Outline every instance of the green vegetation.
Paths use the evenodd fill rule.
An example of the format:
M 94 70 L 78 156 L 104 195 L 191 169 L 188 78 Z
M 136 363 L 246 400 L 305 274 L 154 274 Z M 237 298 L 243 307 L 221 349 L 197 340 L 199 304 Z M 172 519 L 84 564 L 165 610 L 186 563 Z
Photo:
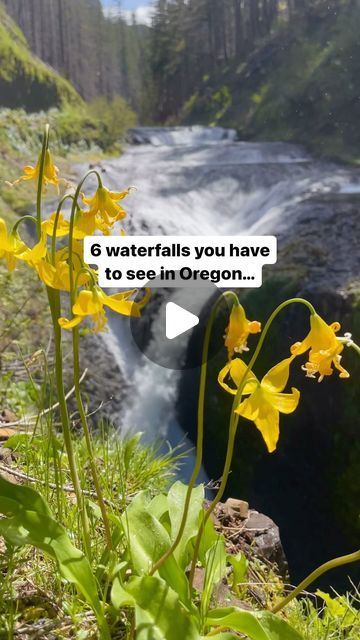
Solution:
M 60 200 L 50 242 L 42 230 L 45 219 L 42 203 L 43 187 L 49 182 L 59 187 L 60 180 L 49 149 L 49 129 L 46 125 L 39 161 L 31 179 L 38 183 L 36 214 L 25 217 L 38 231 L 35 247 L 30 248 L 1 221 L 0 254 L 10 269 L 20 261 L 44 281 L 50 310 L 53 348 L 41 348 L 23 363 L 29 378 L 25 385 L 4 377 L 1 390 L 11 407 L 26 414 L 20 420 L 13 416 L 9 426 L 17 428 L 1 452 L 0 471 L 0 533 L 4 539 L 0 568 L 4 575 L 0 591 L 0 632 L 6 640 L 30 635 L 89 638 L 136 640 L 200 640 L 213 635 L 222 640 L 243 636 L 251 640 L 304 640 L 304 628 L 310 640 L 315 628 L 318 637 L 355 639 L 359 632 L 356 591 L 352 596 L 334 597 L 319 593 L 326 606 L 322 618 L 304 596 L 304 591 L 327 571 L 360 561 L 360 550 L 334 559 L 314 570 L 301 584 L 285 596 L 285 585 L 276 575 L 276 567 L 263 567 L 230 544 L 232 528 L 212 517 L 227 489 L 240 415 L 259 429 L 269 453 L 278 445 L 280 413 L 291 414 L 297 410 L 301 393 L 295 388 L 286 393 L 292 360 L 308 351 L 305 369 L 310 376 L 328 377 L 339 369 L 339 355 L 346 347 L 360 356 L 360 348 L 347 336 L 336 336 L 336 326 L 327 324 L 308 301 L 297 297 L 281 301 L 262 327 L 258 321 L 249 321 L 235 292 L 226 292 L 217 300 L 209 316 L 203 348 L 204 364 L 201 368 L 198 406 L 196 462 L 188 485 L 170 482 L 181 457 L 174 451 L 161 456 L 151 448 L 140 447 L 140 436 L 121 441 L 101 420 L 98 434 L 91 431 L 81 382 L 79 324 L 89 316 L 97 333 L 106 327 L 105 303 L 121 316 L 139 315 L 144 305 L 129 298 L 133 293 L 108 295 L 97 285 L 97 274 L 80 257 L 74 261 L 74 234 L 82 233 L 82 215 L 93 216 L 94 225 L 107 235 L 124 213 L 119 203 L 125 194 L 108 191 L 96 169 L 87 173 L 73 194 L 66 195 L 72 200 L 70 219 L 65 238 L 57 223 L 65 199 Z M 226 454 L 220 483 L 209 505 L 205 505 L 205 486 L 196 483 L 203 459 L 208 353 L 213 326 L 224 298 L 232 304 L 226 315 L 225 345 L 227 353 L 211 380 L 217 380 L 233 399 L 228 418 Z M 286 349 L 286 356 L 264 375 L 257 362 L 266 338 L 279 314 L 290 305 L 302 308 L 309 331 L 301 325 L 303 339 L 290 349 L 281 332 L 278 351 Z M 2 335 L 7 351 L 14 352 L 17 333 L 26 338 L 27 322 L 18 324 L 14 303 L 23 307 L 19 292 L 5 301 L 5 314 Z M 97 186 L 89 212 L 78 211 L 78 199 L 89 175 L 96 176 Z M 66 392 L 63 330 L 67 330 L 71 348 L 71 390 Z M 238 355 L 247 349 L 248 335 L 262 332 L 247 365 Z M 254 597 L 254 581 L 262 596 Z M 297 595 L 303 597 L 300 603 L 292 602 Z M 28 416 L 26 406 L 37 412 Z M 28 280 L 19 280 L 24 290 Z M 343 378 L 350 374 L 340 368 Z
M 203 82 L 195 97 L 184 109 L 183 116 L 186 121 L 210 120 L 216 110 L 216 86 L 226 86 L 232 98 L 232 103 L 218 122 L 237 128 L 240 138 L 266 140 L 285 140 L 306 143 L 316 154 L 339 157 L 345 160 L 358 160 L 359 136 L 358 121 L 360 116 L 358 98 L 359 57 L 357 53 L 360 16 L 358 8 L 335 17 L 330 14 L 314 24 L 300 18 L 286 34 L 282 31 L 256 50 L 242 66 L 230 66 L 211 78 Z
M 197 123 L 230 126 L 238 131 L 240 139 L 296 141 L 308 145 L 315 153 L 357 162 L 359 158 L 359 51 L 360 5 L 352 0 L 300 0 L 285 0 L 281 2 L 239 1 L 215 3 L 210 0 L 197 0 L 166 2 L 159 0 L 156 5 L 155 19 L 151 35 L 151 64 L 154 88 L 153 114 L 160 122 L 192 124 Z
M 7 14 L 1 2 L 0 4 L 0 106 L 12 108 L 24 107 L 28 111 L 36 111 L 53 107 L 58 107 L 64 104 L 69 103 L 80 106 L 81 100 L 74 87 L 52 69 L 35 57 L 30 51 L 24 35 L 19 28 Z

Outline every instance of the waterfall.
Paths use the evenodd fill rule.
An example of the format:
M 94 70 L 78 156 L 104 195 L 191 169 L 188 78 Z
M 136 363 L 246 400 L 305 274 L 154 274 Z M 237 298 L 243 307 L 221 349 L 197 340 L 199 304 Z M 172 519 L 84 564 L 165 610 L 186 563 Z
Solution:
M 125 201 L 128 216 L 126 229 L 129 234 L 206 235 L 273 234 L 280 237 L 290 229 L 306 200 L 320 194 L 353 192 L 359 189 L 348 170 L 328 162 L 314 160 L 301 146 L 283 143 L 237 142 L 235 131 L 214 127 L 177 127 L 173 128 L 141 128 L 130 130 L 129 137 L 130 142 L 122 156 L 102 163 L 105 184 L 117 191 L 133 184 L 138 190 Z M 105 339 L 130 385 L 130 389 L 121 415 L 119 427 L 123 431 L 144 431 L 149 441 L 155 438 L 165 439 L 176 446 L 184 435 L 177 421 L 175 411 L 180 375 L 187 375 L 155 365 L 144 355 L 139 352 L 133 341 L 127 321 L 123 317 L 110 316 L 110 332 Z M 199 314 L 206 301 L 207 291 L 199 289 L 196 293 Z M 163 304 L 177 301 L 177 290 L 164 293 Z M 157 348 L 156 335 L 147 347 L 149 353 Z

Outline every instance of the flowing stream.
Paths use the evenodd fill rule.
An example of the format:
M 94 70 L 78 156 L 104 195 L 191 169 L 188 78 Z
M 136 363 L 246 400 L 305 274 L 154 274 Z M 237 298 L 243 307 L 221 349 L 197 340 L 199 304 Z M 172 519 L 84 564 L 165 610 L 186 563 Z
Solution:
M 172 128 L 140 128 L 130 131 L 130 141 L 122 157 L 104 162 L 102 167 L 106 184 L 116 190 L 132 185 L 138 190 L 125 201 L 128 214 L 126 229 L 129 234 L 204 235 L 272 234 L 278 235 L 290 228 L 300 211 L 302 203 L 318 194 L 350 193 L 360 191 L 355 172 L 329 162 L 315 160 L 300 146 L 284 143 L 237 142 L 235 130 L 195 126 Z M 148 440 L 156 438 L 165 439 L 175 447 L 184 436 L 175 413 L 180 375 L 187 374 L 158 367 L 138 351 L 131 336 L 129 324 L 122 318 L 113 315 L 110 319 L 111 332 L 105 338 L 130 387 L 120 419 L 122 431 L 143 431 Z M 196 292 L 199 313 L 206 302 L 206 293 Z M 171 299 L 175 302 L 177 294 L 175 290 L 166 294 L 163 305 Z M 156 337 L 147 347 L 149 352 L 157 349 Z M 183 473 L 187 477 L 192 459 Z

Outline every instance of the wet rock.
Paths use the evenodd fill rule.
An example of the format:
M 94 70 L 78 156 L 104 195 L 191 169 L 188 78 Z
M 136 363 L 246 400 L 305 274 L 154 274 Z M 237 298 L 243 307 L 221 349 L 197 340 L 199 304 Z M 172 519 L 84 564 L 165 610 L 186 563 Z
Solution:
M 224 535 L 229 553 L 235 554 L 241 551 L 248 557 L 256 557 L 271 564 L 285 580 L 288 575 L 288 566 L 281 540 L 278 526 L 267 516 L 249 508 L 248 503 L 241 500 L 230 498 L 224 503 L 219 503 L 214 511 L 213 519 L 216 529 Z

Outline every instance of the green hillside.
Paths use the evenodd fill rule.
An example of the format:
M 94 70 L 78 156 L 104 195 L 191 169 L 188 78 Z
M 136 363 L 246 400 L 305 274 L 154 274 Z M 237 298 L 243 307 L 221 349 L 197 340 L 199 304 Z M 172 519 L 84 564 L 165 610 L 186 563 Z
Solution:
M 7 13 L 4 7 L 0 2 L 0 107 L 17 108 L 21 107 L 30 112 L 42 110 L 60 106 L 66 103 L 77 103 L 81 100 L 75 89 L 64 79 L 59 76 L 55 71 L 43 63 L 31 53 L 23 34 Z
M 300 19 L 288 30 L 281 30 L 270 37 L 255 50 L 243 64 L 229 64 L 211 76 L 206 76 L 198 89 L 188 101 L 182 112 L 182 121 L 190 123 L 199 121 L 235 127 L 242 139 L 283 140 L 305 143 L 316 153 L 339 157 L 350 160 L 358 160 L 360 135 L 358 124 L 360 117 L 359 86 L 360 68 L 359 45 L 360 13 L 357 8 L 339 15 L 323 14 L 315 24 Z

